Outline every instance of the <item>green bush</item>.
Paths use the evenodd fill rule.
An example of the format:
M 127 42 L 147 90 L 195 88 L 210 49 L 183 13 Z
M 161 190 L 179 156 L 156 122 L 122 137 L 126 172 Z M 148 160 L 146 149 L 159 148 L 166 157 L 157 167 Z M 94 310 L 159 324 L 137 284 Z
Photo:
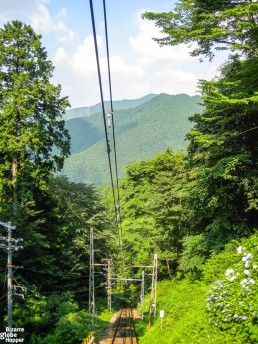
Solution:
M 189 344 L 193 344 L 197 343 L 206 344 L 232 343 L 233 337 L 226 339 L 225 335 L 218 329 L 210 324 L 207 320 L 207 315 L 205 307 L 208 287 L 202 282 L 192 283 L 188 280 L 182 281 L 164 281 L 158 284 L 158 290 L 157 317 L 154 323 L 149 330 L 142 334 L 143 324 L 136 324 L 136 330 L 140 335 L 139 344 Z M 165 309 L 165 316 L 163 322 L 163 326 L 161 331 L 161 322 L 159 316 L 159 310 Z M 148 320 L 147 318 L 144 325 L 146 330 Z M 235 340 L 234 343 L 242 343 Z
M 240 243 L 234 240 L 227 245 L 224 251 L 214 255 L 202 265 L 198 263 L 199 269 L 203 276 L 201 281 L 195 282 L 191 279 L 158 282 L 157 309 L 165 309 L 165 315 L 162 331 L 159 317 L 156 318 L 150 330 L 146 331 L 148 321 L 147 316 L 145 322 L 136 325 L 140 338 L 139 344 L 195 344 L 199 343 L 204 344 L 236 344 L 257 343 L 258 333 L 257 311 L 258 291 L 257 279 L 258 267 L 258 236 L 256 234 Z
M 245 241 L 237 249 L 238 255 L 237 260 L 234 265 L 230 266 L 225 273 L 224 279 L 216 281 L 209 292 L 209 297 L 207 300 L 207 308 L 210 322 L 215 326 L 224 331 L 241 338 L 243 343 L 257 343 L 258 333 L 258 312 L 257 308 L 258 296 L 258 236 L 255 235 Z

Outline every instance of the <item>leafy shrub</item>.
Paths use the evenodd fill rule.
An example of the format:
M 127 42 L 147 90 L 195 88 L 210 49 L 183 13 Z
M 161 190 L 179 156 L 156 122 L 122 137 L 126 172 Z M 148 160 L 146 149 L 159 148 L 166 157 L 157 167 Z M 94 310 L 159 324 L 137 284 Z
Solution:
M 207 307 L 210 322 L 221 330 L 226 331 L 242 339 L 243 343 L 257 343 L 258 333 L 258 312 L 257 308 L 258 294 L 258 235 L 256 234 L 244 241 L 242 245 L 237 248 L 238 256 L 238 261 L 231 267 L 226 270 L 224 279 L 216 281 L 209 292 Z
M 207 316 L 205 308 L 207 291 L 208 287 L 203 282 L 193 283 L 186 279 L 182 281 L 163 281 L 158 284 L 157 306 L 158 312 L 154 323 L 148 331 L 143 334 L 143 324 L 136 324 L 136 329 L 140 336 L 139 344 L 198 344 L 196 343 L 205 344 L 232 343 L 241 343 L 233 338 L 221 333 L 219 329 L 212 326 L 207 320 Z M 162 330 L 159 315 L 159 309 L 165 310 L 165 315 Z M 145 330 L 147 325 L 147 320 L 145 323 Z
M 204 263 L 207 258 L 208 254 L 208 250 L 205 238 L 203 234 L 198 235 L 188 236 L 183 239 L 183 252 L 180 261 L 179 269 L 192 280 L 199 279 L 202 275 L 204 267 Z

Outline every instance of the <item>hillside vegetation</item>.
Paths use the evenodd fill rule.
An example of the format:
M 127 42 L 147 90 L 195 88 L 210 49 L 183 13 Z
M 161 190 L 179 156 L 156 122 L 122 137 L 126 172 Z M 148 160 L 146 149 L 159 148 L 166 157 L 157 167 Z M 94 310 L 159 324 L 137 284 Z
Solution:
M 187 0 L 179 0 L 174 12 L 145 15 L 156 22 L 169 35 L 162 44 L 192 44 L 194 56 L 203 54 L 212 58 L 215 44 L 224 44 L 235 52 L 220 69 L 220 75 L 213 81 L 200 81 L 203 107 L 196 105 L 198 97 L 159 95 L 130 110 L 120 110 L 116 116 L 118 143 L 127 143 L 119 154 L 119 164 L 129 157 L 134 162 L 126 167 L 126 174 L 120 182 L 120 204 L 114 204 L 110 186 L 97 187 L 83 183 L 76 183 L 63 176 L 55 176 L 56 171 L 61 171 L 70 147 L 70 138 L 62 118 L 69 101 L 60 95 L 61 88 L 50 83 L 53 67 L 40 43 L 41 37 L 29 26 L 17 21 L 5 25 L 0 31 L 1 68 L 0 135 L 0 249 L 0 333 L 4 332 L 11 316 L 8 310 L 6 298 L 10 306 L 11 289 L 7 287 L 7 272 L 13 271 L 13 306 L 13 326 L 23 328 L 22 339 L 27 344 L 79 344 L 90 332 L 89 299 L 89 229 L 94 231 L 94 261 L 101 264 L 111 258 L 112 274 L 123 279 L 112 285 L 113 305 L 118 308 L 127 303 L 132 306 L 140 302 L 142 265 L 151 266 L 154 254 L 158 254 L 157 316 L 160 309 L 166 310 L 161 332 L 159 317 L 149 319 L 150 307 L 154 308 L 149 295 L 152 282 L 151 269 L 146 272 L 144 305 L 139 309 L 144 312 L 144 320 L 136 326 L 142 344 L 222 344 L 257 344 L 258 332 L 258 118 L 258 48 L 257 29 L 258 3 L 253 1 L 212 1 L 196 0 L 194 6 Z M 79 179 L 76 168 L 85 152 L 90 156 L 86 163 L 91 164 L 92 172 L 83 166 L 93 181 L 103 182 L 106 157 L 106 150 L 102 138 L 102 118 L 97 114 L 89 117 L 76 119 L 80 127 L 85 121 L 90 131 L 87 135 L 87 153 L 78 141 L 69 167 Z M 96 331 L 99 339 L 111 316 L 107 309 L 107 269 L 98 264 L 95 269 Z M 181 137 L 184 143 L 184 130 L 187 130 L 188 148 L 182 151 L 180 145 L 169 148 Z M 10 221 L 13 226 L 13 240 L 6 236 Z M 24 239 L 21 249 L 16 250 L 17 238 Z M 7 261 L 7 253 L 13 250 L 13 262 Z M 151 152 L 151 156 L 142 158 L 143 154 Z M 75 122 L 73 137 L 78 130 Z
M 169 147 L 177 151 L 186 148 L 185 136 L 191 127 L 188 117 L 201 109 L 199 96 L 191 97 L 187 95 L 180 95 L 174 96 L 163 94 L 157 96 L 144 98 L 146 101 L 142 104 L 130 109 L 114 111 L 114 115 L 116 131 L 117 154 L 119 161 L 118 171 L 120 176 L 125 176 L 125 166 L 138 160 L 147 159 L 164 150 Z M 66 122 L 66 127 L 69 131 L 71 136 L 71 149 L 72 155 L 65 161 L 63 173 L 71 180 L 77 182 L 81 181 L 97 185 L 109 183 L 109 173 L 106 154 L 106 146 L 103 123 L 102 113 L 97 113 L 89 117 L 73 119 Z M 128 105 L 128 101 L 124 105 Z
M 102 112 L 102 106 L 99 102 L 98 104 L 88 107 L 83 107 L 71 109 L 67 110 L 63 117 L 64 120 L 67 120 L 75 118 L 87 117 L 93 115 L 98 112 Z M 119 110 L 129 109 L 134 108 L 142 104 L 156 96 L 155 94 L 150 94 L 145 96 L 138 99 L 128 100 L 113 101 L 113 107 L 116 111 Z M 104 102 L 106 110 L 110 107 L 110 103 L 107 101 Z

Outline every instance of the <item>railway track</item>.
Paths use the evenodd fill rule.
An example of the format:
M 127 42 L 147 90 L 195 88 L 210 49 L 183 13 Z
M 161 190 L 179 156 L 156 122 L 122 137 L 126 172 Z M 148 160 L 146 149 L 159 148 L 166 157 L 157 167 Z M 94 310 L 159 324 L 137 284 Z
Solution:
M 108 336 L 109 337 L 99 343 L 103 344 L 137 344 L 137 339 L 134 326 L 134 322 L 133 313 L 131 308 L 124 308 L 119 311 L 119 312 L 113 327 Z

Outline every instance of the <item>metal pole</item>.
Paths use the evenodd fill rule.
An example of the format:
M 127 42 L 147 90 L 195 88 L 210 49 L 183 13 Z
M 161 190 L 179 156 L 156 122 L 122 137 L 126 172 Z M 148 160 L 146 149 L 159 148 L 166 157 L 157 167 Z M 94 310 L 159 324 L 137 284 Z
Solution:
M 152 286 L 150 302 L 150 308 L 149 323 L 149 327 L 151 324 L 152 318 L 155 318 L 156 316 L 156 308 L 157 290 L 157 254 L 154 254 L 153 272 L 152 275 Z
M 111 313 L 112 309 L 112 298 L 111 281 L 111 261 L 112 260 L 108 259 L 108 278 L 107 283 L 108 287 L 107 291 L 108 295 L 108 309 Z
M 7 304 L 8 322 L 8 327 L 12 329 L 13 321 L 13 304 L 12 285 L 12 239 L 11 224 L 9 221 L 7 224 L 7 234 L 8 232 L 7 241 L 7 252 L 8 256 L 7 267 Z
M 145 306 L 144 305 L 144 293 L 145 295 L 144 286 L 144 280 L 145 274 L 144 276 L 144 271 L 142 271 L 142 276 L 141 291 L 141 307 Z
M 12 328 L 13 324 L 13 292 L 12 279 L 13 275 L 12 271 L 13 267 L 12 262 L 12 252 L 13 250 L 18 251 L 18 250 L 23 248 L 23 246 L 18 246 L 18 242 L 23 241 L 23 239 L 13 239 L 12 236 L 12 231 L 16 227 L 11 225 L 11 222 L 3 223 L 5 222 L 0 221 L 0 225 L 4 227 L 7 231 L 7 237 L 0 236 L 0 241 L 1 241 L 5 242 L 3 243 L 0 242 L 0 248 L 3 248 L 7 253 L 8 258 L 7 259 L 7 318 L 8 316 L 7 324 L 8 328 Z
M 154 293 L 153 299 L 155 307 L 154 308 L 154 317 L 156 317 L 156 311 L 157 295 L 157 261 L 158 257 L 157 259 L 157 254 L 154 254 L 154 266 L 153 271 L 154 277 L 153 282 L 154 280 L 153 291 L 153 295 Z
M 94 239 L 93 228 L 90 228 L 90 267 L 89 286 L 89 320 L 90 326 L 93 330 L 95 326 L 95 293 L 94 272 Z

